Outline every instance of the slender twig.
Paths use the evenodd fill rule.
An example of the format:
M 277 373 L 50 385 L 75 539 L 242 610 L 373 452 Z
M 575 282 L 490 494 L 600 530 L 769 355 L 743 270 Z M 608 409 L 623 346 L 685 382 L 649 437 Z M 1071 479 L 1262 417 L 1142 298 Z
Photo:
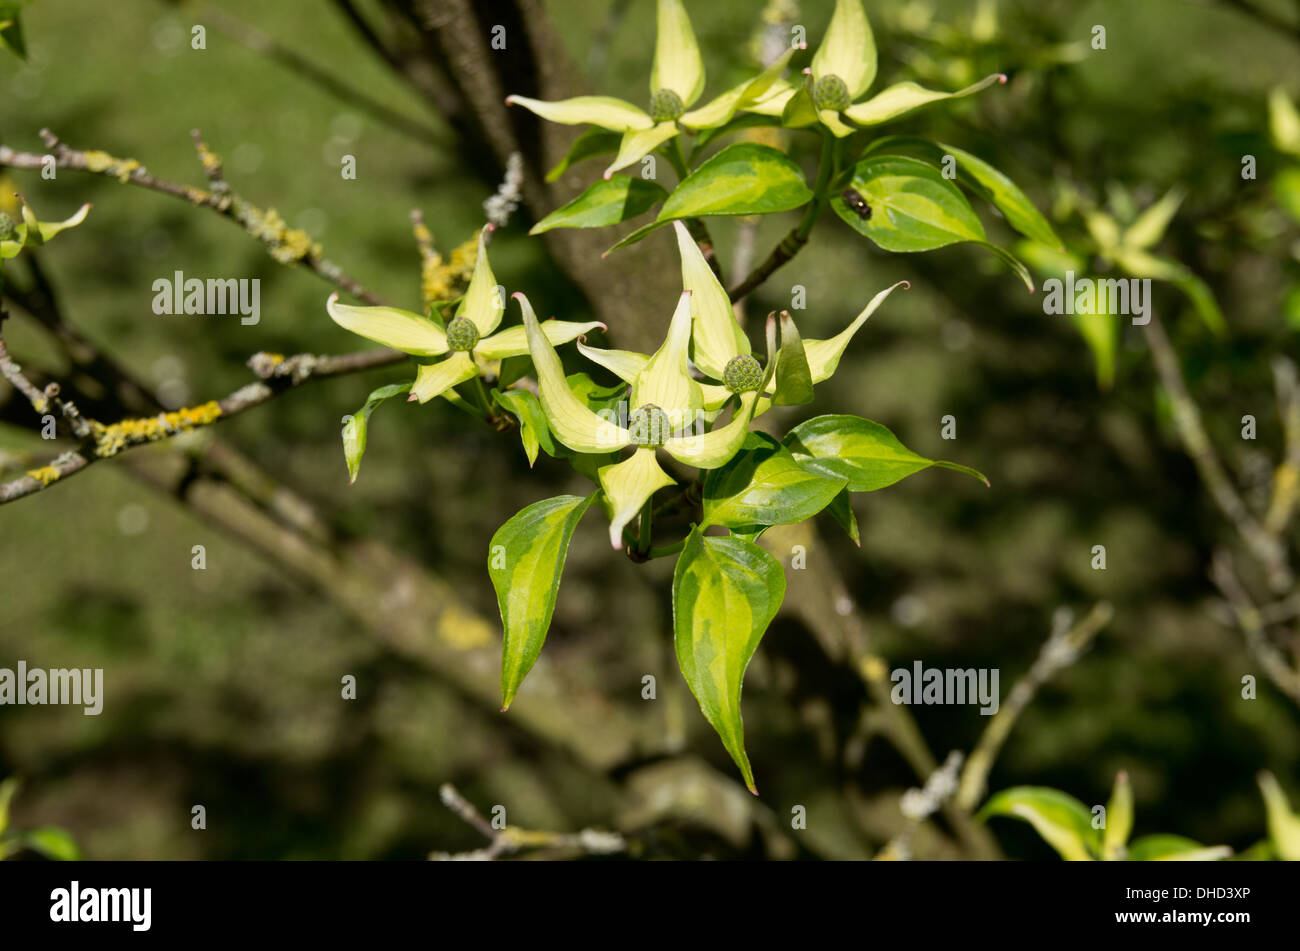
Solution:
M 209 208 L 237 223 L 247 232 L 260 240 L 274 259 L 283 264 L 303 266 L 337 287 L 373 305 L 382 305 L 384 301 L 342 270 L 338 265 L 323 256 L 321 248 L 302 231 L 287 228 L 274 209 L 264 210 L 246 201 L 232 191 L 216 191 L 171 182 L 152 176 L 137 160 L 120 158 L 101 151 L 81 151 L 65 146 L 49 129 L 41 129 L 40 135 L 54 159 L 56 167 L 83 171 L 108 177 L 182 199 L 196 206 Z M 0 167 L 36 170 L 45 168 L 48 155 L 17 151 L 0 144 Z M 205 159 L 205 173 L 212 174 Z
M 340 80 L 340 72 L 322 69 L 309 59 L 300 55 L 260 30 L 207 3 L 202 10 L 204 20 L 213 24 L 218 30 L 235 39 L 247 48 L 268 58 L 320 87 L 341 101 L 351 105 L 400 133 L 426 145 L 449 146 L 447 139 L 435 128 L 392 109 L 380 101 Z
M 1112 606 L 1107 602 L 1099 602 L 1077 623 L 1072 623 L 1072 613 L 1060 608 L 1053 620 L 1053 630 L 1030 669 L 1013 687 L 982 733 L 962 772 L 960 785 L 955 800 L 958 807 L 968 812 L 974 809 L 985 794 L 988 774 L 1011 730 L 1040 688 L 1061 670 L 1072 664 L 1113 616 Z
M 1246 545 L 1267 571 L 1270 583 L 1275 590 L 1282 591 L 1290 586 L 1292 577 L 1284 545 L 1251 514 L 1219 459 L 1201 420 L 1199 409 L 1187 389 L 1176 354 L 1159 319 L 1153 316 L 1143 328 L 1159 377 L 1170 398 L 1175 426 L 1184 445 L 1214 502 L 1234 526 Z
M 34 494 L 83 470 L 95 462 L 115 456 L 126 449 L 171 438 L 231 417 L 268 401 L 283 391 L 296 387 L 309 380 L 344 375 L 390 365 L 406 359 L 406 354 L 388 349 L 376 349 L 341 355 L 325 356 L 301 354 L 287 358 L 272 354 L 257 353 L 247 363 L 262 380 L 249 384 L 218 400 L 150 417 L 129 418 L 107 425 L 91 419 L 81 436 L 84 444 L 78 450 L 64 453 L 50 463 L 15 480 L 0 485 L 0 505 Z M 0 339 L 0 368 L 13 365 Z M 11 379 L 7 369 L 4 378 Z
M 489 846 L 470 852 L 458 853 L 432 852 L 428 858 L 435 861 L 489 861 L 527 849 L 540 848 L 591 855 L 608 855 L 626 851 L 628 846 L 624 837 L 616 833 L 590 829 L 585 829 L 575 834 L 532 831 L 509 825 L 496 829 L 452 784 L 444 784 L 440 789 L 440 798 L 444 805 L 489 840 Z
M 1221 550 L 1214 555 L 1210 573 L 1212 579 L 1227 601 L 1243 634 L 1247 649 L 1272 683 L 1300 705 L 1300 672 L 1292 667 L 1280 650 L 1269 641 L 1264 616 L 1237 577 L 1233 568 L 1231 555 Z

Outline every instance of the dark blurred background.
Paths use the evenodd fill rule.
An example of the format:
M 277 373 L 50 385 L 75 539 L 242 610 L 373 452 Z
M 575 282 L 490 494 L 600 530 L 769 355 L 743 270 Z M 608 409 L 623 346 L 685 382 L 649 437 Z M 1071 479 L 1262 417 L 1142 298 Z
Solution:
M 349 487 L 338 427 L 374 387 L 410 377 L 401 367 L 308 384 L 177 446 L 147 447 L 0 510 L 0 665 L 105 667 L 104 714 L 63 707 L 0 707 L 0 774 L 22 777 L 13 825 L 65 827 L 88 858 L 413 858 L 483 843 L 437 800 L 446 781 L 483 809 L 505 803 L 511 822 L 537 829 L 621 828 L 644 856 L 870 857 L 901 827 L 897 796 L 919 777 L 871 725 L 863 681 L 828 642 L 835 586 L 797 588 L 764 642 L 745 682 L 744 725 L 762 799 L 753 802 L 682 684 L 670 649 L 670 559 L 639 567 L 610 555 L 599 516 L 579 527 L 543 659 L 506 716 L 493 702 L 500 625 L 484 562 L 491 533 L 523 504 L 588 484 L 545 454 L 531 471 L 519 445 L 443 404 L 388 403 L 374 414 L 360 479 Z M 1268 768 L 1300 803 L 1300 722 L 1295 704 L 1264 678 L 1206 576 L 1214 549 L 1235 540 L 1178 441 L 1141 330 L 1123 323 L 1114 386 L 1099 388 L 1090 351 L 1069 319 L 1050 316 L 990 254 L 964 245 L 918 255 L 885 255 L 828 214 L 808 247 L 749 300 L 750 329 L 804 285 L 803 336 L 830 337 L 887 283 L 911 280 L 862 330 L 814 405 L 770 413 L 778 432 L 817 412 L 854 412 L 885 424 L 916 452 L 979 467 L 993 488 L 935 469 L 855 500 L 862 548 L 818 518 L 816 556 L 844 580 L 875 653 L 890 666 L 998 667 L 1004 696 L 1034 660 L 1058 608 L 1115 607 L 1092 649 L 1041 691 L 1011 733 L 989 785 L 1047 784 L 1100 804 L 1120 768 L 1134 779 L 1138 833 L 1169 832 L 1244 849 L 1265 836 L 1255 773 Z M 353 7 L 395 56 L 386 62 L 339 3 L 246 1 L 204 6 L 39 0 L 25 11 L 29 61 L 0 55 L 0 144 L 39 152 L 42 126 L 72 145 L 136 158 L 161 178 L 203 184 L 188 130 L 199 128 L 239 193 L 307 231 L 351 274 L 397 306 L 419 307 L 419 261 L 407 216 L 421 208 L 444 255 L 472 234 L 515 146 L 526 154 L 530 199 L 490 246 L 497 279 L 563 320 L 607 319 L 612 345 L 646 349 L 661 335 L 679 288 L 670 230 L 600 260 L 625 226 L 542 242 L 527 227 L 600 175 L 599 159 L 575 166 L 552 187 L 539 180 L 578 132 L 475 106 L 486 82 L 455 61 L 447 36 L 503 22 L 510 40 L 488 75 L 527 95 L 595 92 L 645 100 L 655 11 L 650 0 L 487 4 L 468 22 L 457 3 L 358 2 Z M 1300 94 L 1300 10 L 1285 2 L 869 2 L 884 84 L 906 78 L 949 89 L 1000 69 L 1008 86 L 907 117 L 887 131 L 924 134 L 983 156 L 1018 181 L 1071 243 L 1086 236 L 1070 194 L 1123 214 L 1181 185 L 1189 194 L 1158 248 L 1208 282 L 1231 329 L 1216 339 L 1171 284 L 1156 283 L 1155 304 L 1226 465 L 1251 504 L 1264 503 L 1283 442 L 1269 361 L 1297 351 L 1300 228 L 1282 212 L 1271 183 L 1289 161 L 1268 139 L 1267 96 L 1276 85 Z M 45 220 L 94 202 L 89 219 L 38 255 L 67 320 L 171 407 L 223 396 L 253 378 L 243 362 L 256 351 L 336 353 L 359 348 L 323 311 L 330 286 L 306 270 L 281 267 L 232 223 L 168 197 L 82 173 L 7 172 L 3 192 L 22 191 Z M 688 2 L 714 94 L 755 68 L 762 4 Z M 152 281 L 174 273 L 261 278 L 262 321 L 154 315 Z M 255 487 L 195 501 L 158 488 L 175 456 L 201 457 L 218 443 Z M 973 747 L 987 721 L 970 706 L 910 709 L 935 757 Z M 44 451 L 25 403 L 1 388 L 0 463 L 12 478 Z M 20 310 L 4 327 L 9 348 L 27 368 L 62 379 L 72 371 L 49 334 Z M 241 22 L 420 127 L 400 129 L 253 43 Z M 1026 826 L 994 824 L 1000 853 L 1019 859 L 1054 855 Z M 814 49 L 833 3 L 810 0 L 768 9 L 806 26 Z M 942 820 L 915 844 L 920 856 L 968 855 Z M 712 223 L 724 267 L 734 260 L 743 222 Z M 757 228 L 760 255 L 792 224 L 779 215 Z M 816 137 L 793 136 L 795 156 L 812 174 Z M 807 831 L 787 831 L 794 804 L 808 807 Z M 1260 677 L 1258 700 L 1241 699 L 1242 675 Z M 191 805 L 206 805 L 207 831 L 190 830 Z M 1258 417 L 1258 440 L 1240 439 L 1242 415 Z M 644 674 L 658 677 L 658 700 L 639 699 Z M 340 700 L 342 675 L 358 677 L 357 700 Z M 357 156 L 357 180 L 340 179 L 341 155 Z M 1003 221 L 984 215 L 995 241 L 1013 238 Z M 190 48 L 193 24 L 207 24 L 206 50 Z M 1258 180 L 1240 178 L 1245 154 L 1258 156 Z M 1095 544 L 1107 546 L 1107 570 L 1090 568 Z M 191 569 L 192 546 L 206 546 L 206 571 Z M 32 280 L 20 261 L 5 270 L 18 286 Z M 1095 24 L 1106 26 L 1106 50 L 1088 46 Z M 940 438 L 944 415 L 957 418 L 957 440 Z

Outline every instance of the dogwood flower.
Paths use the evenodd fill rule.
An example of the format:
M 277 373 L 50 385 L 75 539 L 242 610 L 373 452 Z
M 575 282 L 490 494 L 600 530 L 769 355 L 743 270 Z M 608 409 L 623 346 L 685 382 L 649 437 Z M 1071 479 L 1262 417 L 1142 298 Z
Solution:
M 718 413 L 734 395 L 741 395 L 757 388 L 755 381 L 764 377 L 764 373 L 753 353 L 749 340 L 736 319 L 730 299 L 684 225 L 675 221 L 684 292 L 690 295 L 692 351 L 693 361 L 706 377 L 716 382 L 699 383 L 705 415 Z M 821 340 L 801 340 L 813 385 L 833 376 L 841 357 L 856 332 L 896 288 L 909 284 L 902 280 L 875 295 L 849 326 L 832 338 Z M 635 381 L 648 364 L 650 358 L 635 352 L 594 348 L 578 342 L 580 352 L 627 382 Z M 764 393 L 757 398 L 753 415 L 760 415 L 772 406 L 772 398 Z M 775 352 L 771 341 L 768 350 Z
M 611 512 L 610 539 L 613 548 L 621 550 L 623 529 L 657 490 L 675 482 L 659 465 L 655 452 L 660 449 L 686 465 L 709 470 L 724 465 L 741 449 L 765 377 L 753 391 L 744 393 L 729 423 L 703 433 L 701 386 L 689 373 L 688 353 L 691 331 L 691 292 L 681 294 L 663 346 L 645 361 L 632 380 L 627 423 L 593 411 L 569 388 L 560 359 L 523 293 L 512 295 L 519 302 L 538 382 L 538 397 L 553 436 L 571 449 L 583 453 L 605 453 L 635 446 L 629 458 L 600 468 L 597 475 Z
M 355 306 L 339 303 L 337 293 L 331 294 L 325 307 L 334 322 L 358 335 L 417 357 L 447 356 L 440 361 L 420 364 L 409 398 L 423 403 L 489 370 L 492 361 L 528 354 L 529 348 L 524 326 L 514 326 L 493 334 L 503 318 L 504 303 L 486 253 L 486 235 L 493 229 L 490 224 L 480 231 L 476 262 L 466 293 L 445 330 L 431 319 L 417 313 L 386 306 Z M 604 323 L 548 320 L 540 324 L 540 331 L 551 344 L 567 343 L 597 327 L 605 329 Z
M 909 81 L 891 85 L 866 101 L 858 101 L 871 86 L 877 72 L 877 57 L 874 36 L 860 0 L 837 0 L 830 24 L 801 85 L 797 86 L 779 79 L 770 85 L 761 101 L 742 106 L 745 111 L 782 118 L 783 124 L 792 127 L 803 127 L 820 122 L 837 137 L 849 136 L 859 126 L 877 125 L 932 102 L 971 95 L 995 83 L 1006 83 L 1006 75 L 995 74 L 954 93 L 935 92 Z M 845 117 L 855 125 L 845 124 Z
M 623 135 L 617 155 L 602 176 L 609 180 L 614 172 L 634 163 L 686 129 L 696 131 L 723 126 L 740 108 L 763 99 L 778 79 L 794 50 L 789 50 L 754 79 L 741 83 L 699 108 L 687 111 L 701 96 L 705 83 L 705 71 L 692 26 L 680 0 L 658 0 L 656 45 L 650 81 L 650 107 L 648 113 L 632 103 L 609 96 L 583 96 L 552 102 L 514 95 L 507 97 L 506 105 L 519 104 L 543 118 L 563 125 L 591 124 Z

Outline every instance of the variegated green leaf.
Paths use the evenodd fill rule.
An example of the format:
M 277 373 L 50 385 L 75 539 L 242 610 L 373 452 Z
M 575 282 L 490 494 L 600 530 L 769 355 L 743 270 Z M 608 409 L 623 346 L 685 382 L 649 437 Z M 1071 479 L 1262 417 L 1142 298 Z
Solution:
M 1075 798 L 1061 791 L 1046 787 L 1019 786 L 1004 790 L 994 795 L 980 811 L 978 818 L 985 819 L 994 816 L 1012 817 L 1029 822 L 1043 839 L 1067 861 L 1093 861 L 1097 836 L 1091 825 L 1091 815 L 1087 808 Z
M 342 437 L 350 484 L 355 483 L 366 447 L 367 440 L 368 420 L 374 409 L 388 399 L 410 390 L 412 384 L 408 382 L 381 387 L 371 392 L 363 406 L 355 413 L 344 418 L 343 424 Z
M 1265 803 L 1270 842 L 1279 857 L 1287 861 L 1300 861 L 1300 815 L 1292 811 L 1289 801 L 1277 780 L 1271 773 L 1266 771 L 1260 773 L 1257 779 Z
M 547 183 L 556 181 L 572 166 L 584 160 L 605 154 L 617 153 L 621 140 L 621 133 L 598 128 L 592 128 L 583 131 L 574 141 L 563 159 L 546 174 Z
M 1182 836 L 1167 834 L 1154 834 L 1135 839 L 1126 852 L 1130 861 L 1215 861 L 1228 858 L 1232 855 L 1232 849 L 1227 846 L 1218 846 L 1208 847 Z
M 894 484 L 907 476 L 931 466 L 938 466 L 967 474 L 988 485 L 988 480 L 977 470 L 951 462 L 930 460 L 909 450 L 885 426 L 856 416 L 832 414 L 816 417 L 798 425 L 787 434 L 783 442 L 801 464 L 816 471 L 847 478 L 849 491 L 873 491 Z
M 630 176 L 618 176 L 612 179 L 604 179 L 596 182 L 575 199 L 545 217 L 530 229 L 530 234 L 540 234 L 555 228 L 591 228 L 608 226 L 641 215 L 667 196 L 666 191 L 657 183 Z
M 1117 775 L 1112 793 L 1106 808 L 1106 821 L 1101 843 L 1101 858 L 1108 860 L 1117 860 L 1125 857 L 1125 847 L 1131 834 L 1134 820 L 1134 809 L 1132 789 L 1126 772 L 1122 771 Z
M 778 352 L 775 376 L 775 388 L 772 400 L 773 405 L 800 405 L 813 402 L 813 380 L 809 362 L 797 328 L 788 312 L 782 311 L 780 315 L 781 346 Z
M 517 513 L 496 532 L 491 541 L 488 559 L 489 571 L 497 596 L 504 629 L 501 679 L 502 711 L 510 706 L 522 681 L 535 662 L 542 648 L 553 614 L 562 572 L 573 533 L 579 521 L 597 495 L 593 493 L 585 498 L 567 495 L 536 502 Z
M 533 393 L 524 389 L 493 390 L 493 398 L 501 406 L 517 418 L 520 426 L 521 439 L 530 467 L 535 463 L 539 448 L 544 449 L 548 455 L 556 456 L 556 448 L 539 401 Z
M 750 764 L 745 751 L 740 703 L 744 672 L 762 637 L 781 604 L 786 586 L 783 570 L 775 558 L 751 542 L 737 537 L 706 537 L 697 529 L 691 531 L 676 566 L 673 582 L 674 645 L 681 670 L 704 715 L 717 732 L 752 793 L 757 793 Z
M 847 478 L 803 467 L 788 450 L 769 435 L 755 432 L 748 435 L 740 451 L 727 465 L 709 472 L 705 482 L 703 496 L 703 526 L 722 525 L 731 528 L 739 528 L 797 523 L 811 517 L 828 506 L 847 486 Z

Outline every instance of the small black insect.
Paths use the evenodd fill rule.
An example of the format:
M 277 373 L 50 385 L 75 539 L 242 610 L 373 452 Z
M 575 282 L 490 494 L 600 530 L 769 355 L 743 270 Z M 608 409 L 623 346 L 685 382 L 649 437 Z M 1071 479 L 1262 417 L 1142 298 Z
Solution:
M 866 220 L 870 219 L 872 212 L 871 208 L 860 194 L 852 188 L 848 188 L 843 191 L 841 197 L 845 204 L 858 214 L 862 219 Z

